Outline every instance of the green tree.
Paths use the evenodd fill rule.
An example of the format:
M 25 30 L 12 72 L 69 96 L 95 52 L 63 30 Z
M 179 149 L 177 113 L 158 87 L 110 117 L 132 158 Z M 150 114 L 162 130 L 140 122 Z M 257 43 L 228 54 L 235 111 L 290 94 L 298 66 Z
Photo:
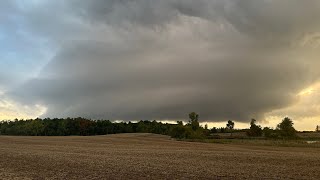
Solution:
M 250 123 L 251 126 L 250 127 L 249 131 L 247 131 L 248 136 L 255 136 L 255 137 L 263 135 L 262 134 L 262 130 L 261 126 L 257 125 L 256 124 L 256 120 L 254 119 L 252 119 Z
M 200 126 L 198 121 L 199 115 L 197 113 L 193 112 L 192 111 L 189 115 L 190 121 L 189 120 L 189 125 L 191 125 L 192 130 L 196 131 Z
M 42 120 L 37 119 L 37 120 L 32 121 L 31 127 L 32 125 L 32 131 L 33 135 L 34 135 L 38 136 L 42 134 L 44 130 L 44 126 Z
M 235 123 L 231 120 L 228 120 L 227 125 L 226 123 L 226 127 L 230 130 L 231 134 L 232 137 L 232 135 Z
M 276 130 L 273 129 L 268 127 L 264 127 L 263 129 L 263 133 L 265 137 L 270 138 L 278 138 L 278 132 L 277 134 Z
M 184 126 L 180 124 L 176 124 L 178 125 L 173 126 L 170 131 L 169 133 L 171 137 L 181 139 L 187 138 L 186 136 L 187 128 Z
M 282 121 L 282 122 L 277 125 L 277 130 L 279 131 L 279 135 L 282 137 L 288 137 L 286 138 L 295 137 L 296 135 L 296 131 L 294 127 L 293 126 L 294 123 L 293 122 L 289 117 L 285 117 Z

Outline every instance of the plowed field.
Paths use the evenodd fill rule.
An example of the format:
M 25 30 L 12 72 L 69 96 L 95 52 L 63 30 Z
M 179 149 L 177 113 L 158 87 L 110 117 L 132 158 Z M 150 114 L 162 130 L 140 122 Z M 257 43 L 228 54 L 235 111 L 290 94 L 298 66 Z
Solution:
M 320 179 L 320 148 L 286 147 L 256 146 L 204 143 L 177 141 L 165 136 L 150 134 L 118 134 L 116 135 L 82 137 L 78 136 L 60 137 L 26 137 L 0 136 L 0 179 Z

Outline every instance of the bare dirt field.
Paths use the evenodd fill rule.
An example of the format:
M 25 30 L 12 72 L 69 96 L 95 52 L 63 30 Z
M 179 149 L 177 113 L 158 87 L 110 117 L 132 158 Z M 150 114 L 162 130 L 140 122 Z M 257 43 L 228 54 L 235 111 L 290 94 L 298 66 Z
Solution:
M 320 179 L 320 148 L 253 146 L 221 144 L 175 141 L 166 136 L 150 134 L 118 134 L 116 135 L 82 137 L 78 136 L 60 137 L 24 137 L 0 136 L 0 179 Z

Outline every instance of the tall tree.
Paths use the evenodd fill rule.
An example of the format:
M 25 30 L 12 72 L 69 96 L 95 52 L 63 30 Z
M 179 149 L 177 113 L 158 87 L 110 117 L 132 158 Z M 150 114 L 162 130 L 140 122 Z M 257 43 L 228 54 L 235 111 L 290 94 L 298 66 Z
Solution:
M 261 126 L 257 125 L 256 124 L 256 120 L 254 119 L 252 119 L 250 123 L 250 128 L 248 132 L 247 131 L 248 136 L 261 136 L 262 134 L 262 130 Z
M 199 115 L 197 113 L 193 112 L 192 111 L 189 115 L 190 121 L 189 120 L 189 125 L 191 125 L 191 127 L 194 131 L 198 129 L 200 126 L 198 121 Z
M 289 117 L 285 117 L 282 121 L 282 122 L 277 125 L 277 130 L 279 130 L 279 132 L 282 137 L 295 137 L 296 135 L 296 131 L 294 127 L 293 126 L 294 123 L 293 122 Z
M 231 131 L 231 137 L 233 132 L 234 126 L 235 123 L 231 120 L 228 120 L 227 125 L 226 123 L 226 127 Z

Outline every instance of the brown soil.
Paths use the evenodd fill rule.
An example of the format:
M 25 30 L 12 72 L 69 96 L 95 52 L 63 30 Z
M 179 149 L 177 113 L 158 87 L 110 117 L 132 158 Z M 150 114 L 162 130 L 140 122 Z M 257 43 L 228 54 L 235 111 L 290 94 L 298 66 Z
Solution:
M 115 135 L 83 137 L 76 136 L 62 137 L 22 137 L 0 136 L 0 179 L 320 179 L 320 150 L 316 148 L 300 148 L 233 145 L 175 141 L 166 136 L 150 134 L 119 134 Z

